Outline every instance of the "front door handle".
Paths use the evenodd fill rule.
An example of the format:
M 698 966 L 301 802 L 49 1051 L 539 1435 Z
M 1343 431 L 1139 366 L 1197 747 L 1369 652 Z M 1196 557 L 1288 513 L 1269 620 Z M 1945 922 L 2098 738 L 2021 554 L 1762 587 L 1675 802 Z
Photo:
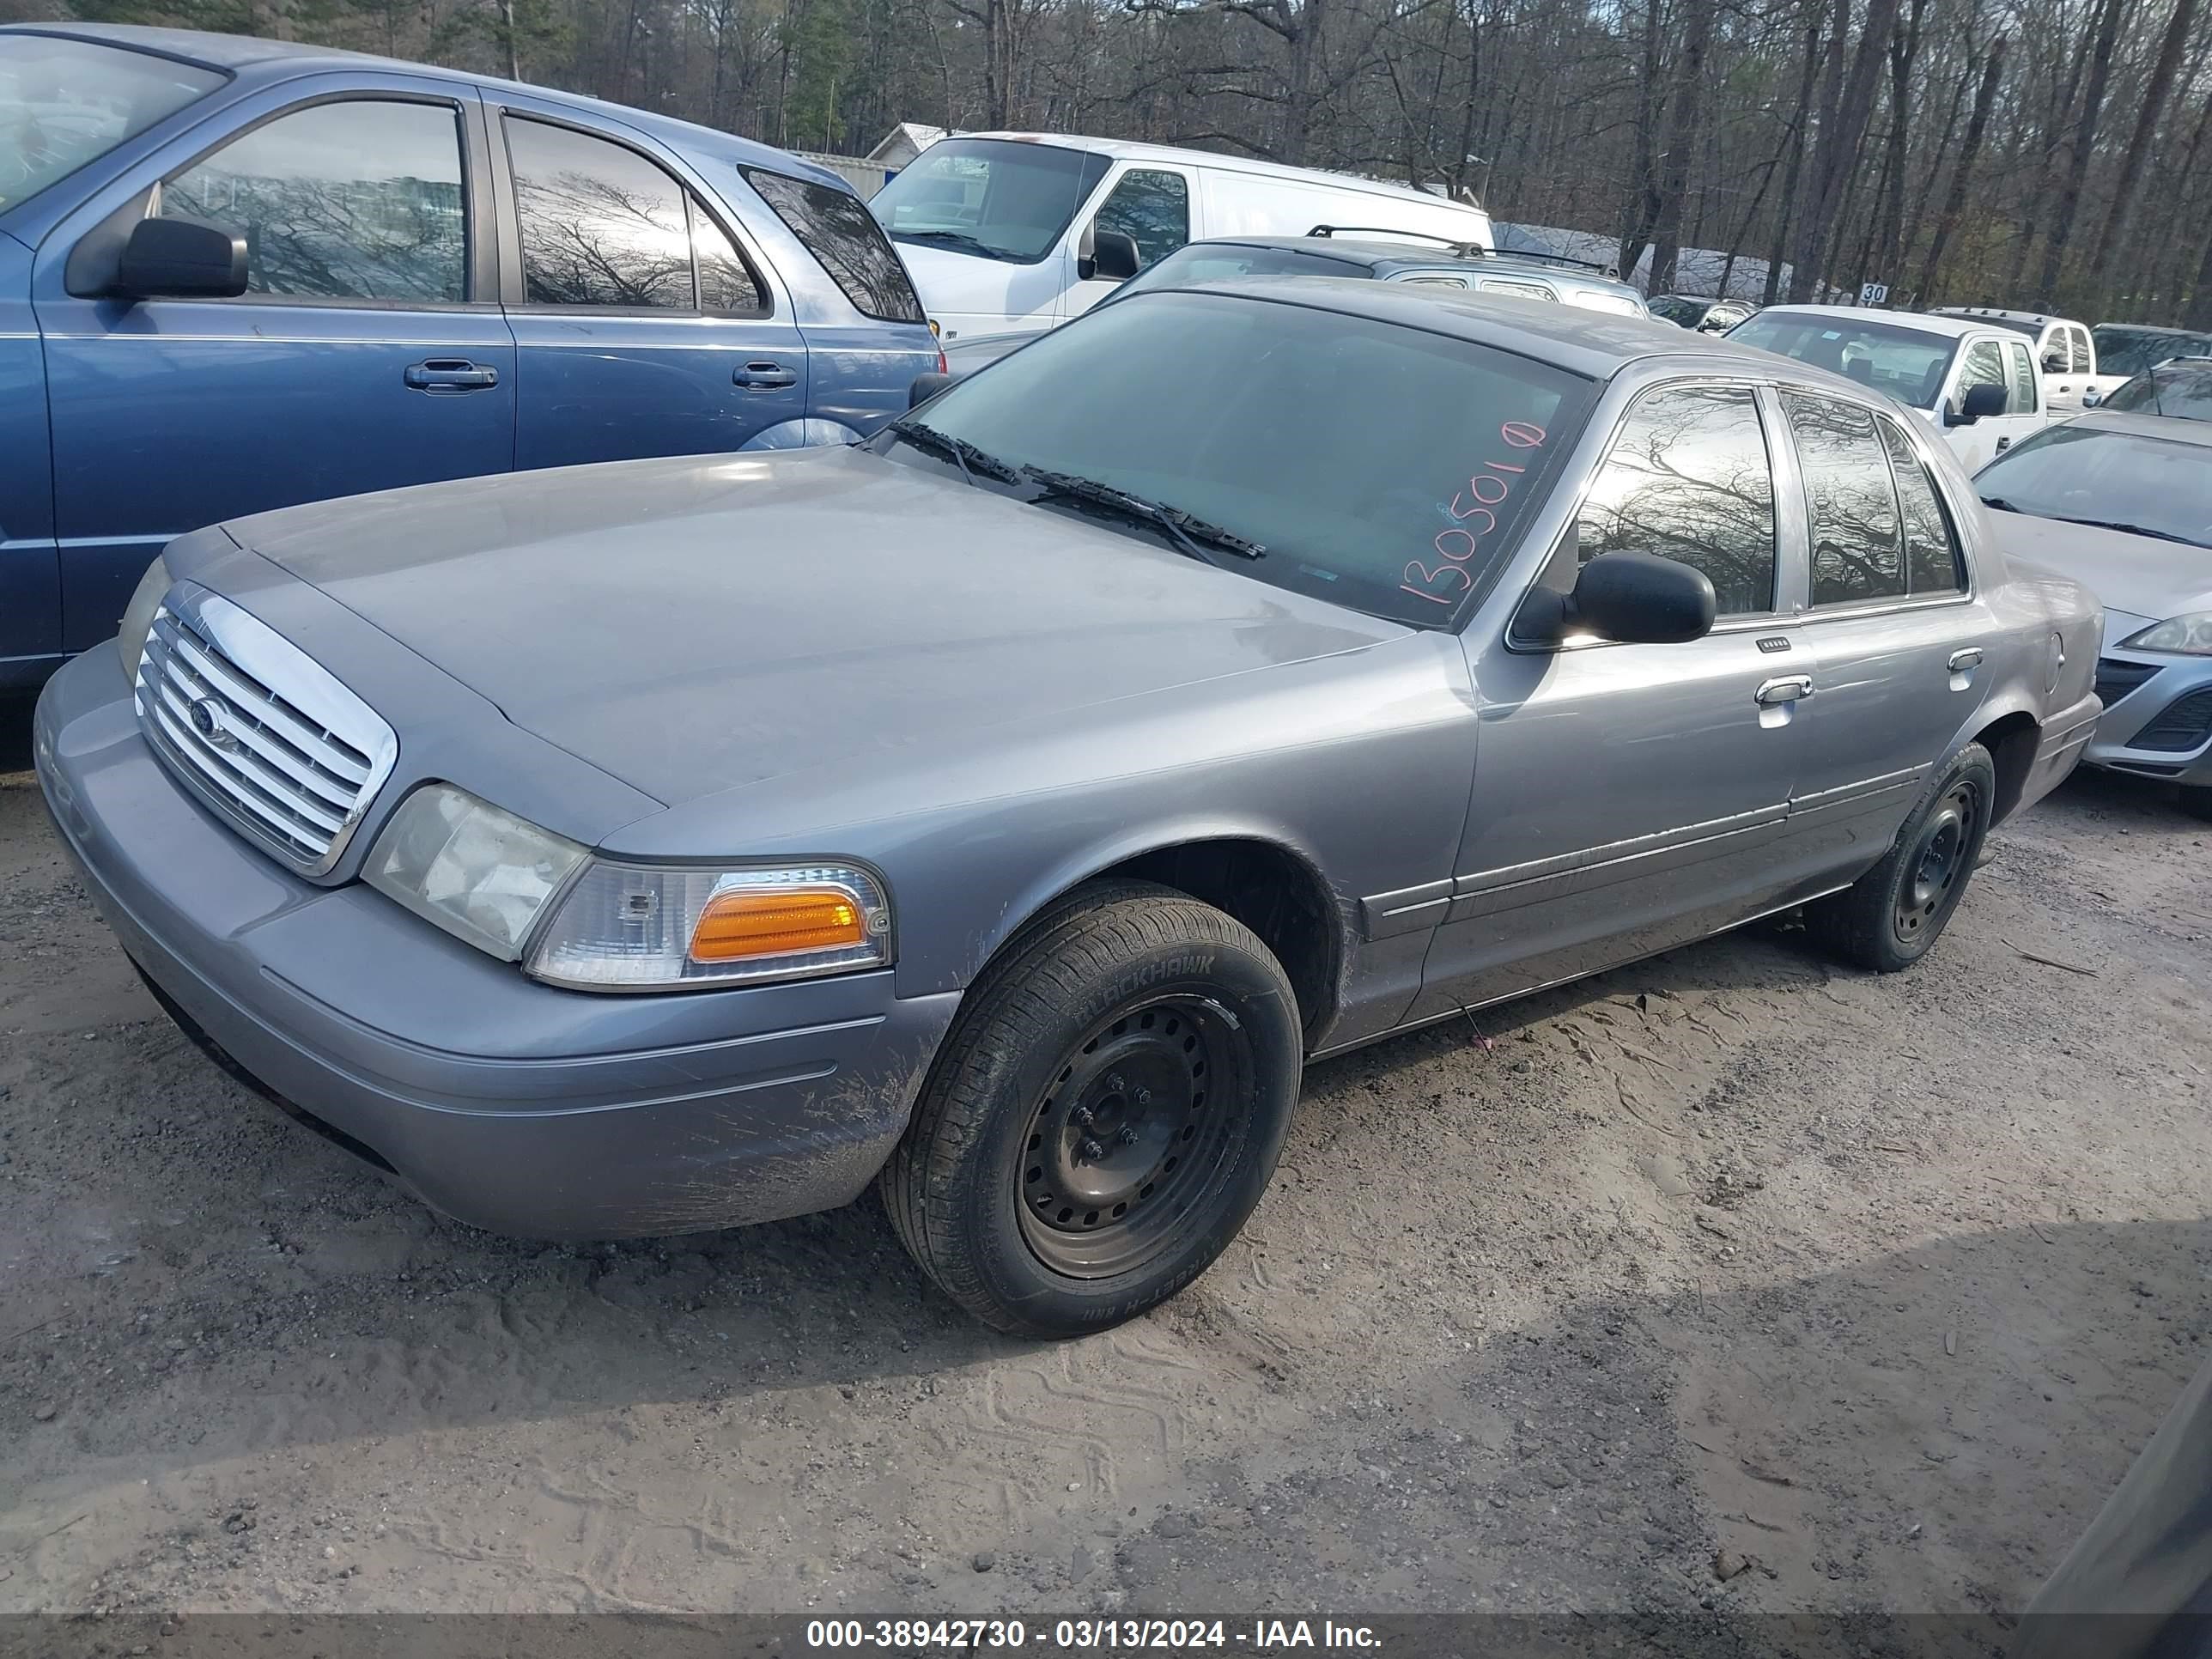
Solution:
M 794 371 L 772 361 L 763 360 L 746 362 L 733 372 L 732 380 L 734 385 L 744 389 L 759 391 L 788 388 L 796 384 L 797 376 Z
M 434 359 L 407 367 L 403 374 L 405 386 L 428 392 L 463 392 L 495 386 L 499 380 L 495 368 L 478 365 L 464 359 Z
M 2012 439 L 2008 436 L 2001 436 L 1996 439 L 1995 447 L 1996 453 L 2002 453 L 2011 446 Z
M 1984 652 L 1979 647 L 1969 647 L 1954 652 L 1948 659 L 1948 668 L 1955 673 L 1977 665 L 1983 662 Z
M 1761 684 L 1755 693 L 1755 701 L 1760 705 L 1770 706 L 1793 702 L 1814 696 L 1814 683 L 1810 676 L 1800 675 L 1770 679 Z

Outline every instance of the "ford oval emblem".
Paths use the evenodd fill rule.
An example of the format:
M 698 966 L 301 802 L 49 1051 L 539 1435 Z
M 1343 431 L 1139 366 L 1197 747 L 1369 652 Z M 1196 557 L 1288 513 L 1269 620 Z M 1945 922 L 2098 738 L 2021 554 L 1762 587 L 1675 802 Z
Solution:
M 236 738 L 225 724 L 221 706 L 216 699 L 204 696 L 191 703 L 189 709 L 189 719 L 197 733 L 210 744 L 219 749 L 235 747 Z

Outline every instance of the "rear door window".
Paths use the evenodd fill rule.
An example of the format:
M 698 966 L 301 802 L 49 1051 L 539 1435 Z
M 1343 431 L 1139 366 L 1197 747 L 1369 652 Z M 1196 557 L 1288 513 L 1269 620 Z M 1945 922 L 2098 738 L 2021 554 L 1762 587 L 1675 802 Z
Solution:
M 1904 596 L 1907 591 L 1898 498 L 1887 454 L 1870 412 L 1857 405 L 1793 391 L 1782 395 L 1804 477 L 1812 546 L 1812 602 L 1815 607 L 1863 605 Z
M 532 305 L 690 310 L 696 307 L 689 215 L 683 189 L 666 172 L 637 152 L 604 139 L 540 121 L 508 117 L 504 127 L 512 168 L 526 301 Z
M 1577 565 L 1611 551 L 1641 551 L 1674 559 L 1702 571 L 1713 584 L 1719 616 L 1759 613 L 1772 610 L 1777 558 L 1775 496 L 1770 460 L 1753 393 L 1745 386 L 1667 387 L 1645 396 L 1632 409 L 1586 495 L 1576 524 Z
M 2030 350 L 2024 342 L 2007 342 L 2005 349 L 2010 365 L 2010 382 L 2006 413 L 2013 415 L 2034 414 L 2039 410 L 2036 369 Z
M 926 321 L 924 310 L 904 268 L 876 219 L 854 194 L 818 183 L 762 169 L 744 169 L 744 177 L 784 224 L 823 268 L 858 311 L 876 319 L 917 324 Z
M 1908 592 L 1914 596 L 1961 591 L 1965 586 L 1963 562 L 1957 538 L 1932 478 L 1902 429 L 1886 417 L 1875 418 L 1890 459 L 1902 514 Z

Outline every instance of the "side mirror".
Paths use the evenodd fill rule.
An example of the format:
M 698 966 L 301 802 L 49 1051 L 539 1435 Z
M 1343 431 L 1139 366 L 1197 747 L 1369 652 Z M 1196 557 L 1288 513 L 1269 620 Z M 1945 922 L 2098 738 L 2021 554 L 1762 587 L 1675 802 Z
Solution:
M 2002 415 L 2006 410 L 2007 394 L 2004 386 L 1984 381 L 1966 390 L 1958 410 L 1946 423 L 1952 425 L 1971 425 L 1985 417 Z
M 1078 262 L 1079 278 L 1122 281 L 1138 275 L 1142 257 L 1133 238 L 1124 233 L 1098 228 L 1095 224 L 1086 231 Z
M 910 384 L 908 407 L 910 410 L 930 400 L 954 383 L 958 377 L 949 373 L 932 371 L 916 376 Z
M 2062 374 L 2067 372 L 2067 360 L 2064 352 L 2054 349 L 2045 354 L 2040 361 L 2043 372 L 2052 374 Z
M 1582 566 L 1572 592 L 1563 595 L 1545 587 L 1534 590 L 1523 605 L 1514 628 L 1516 637 L 1555 645 L 1574 632 L 1587 632 L 1619 643 L 1674 643 L 1698 640 L 1711 630 L 1717 612 L 1716 594 L 1707 576 L 1686 564 L 1653 553 L 1619 552 L 1598 556 Z
M 139 220 L 122 248 L 112 292 L 127 298 L 205 298 L 234 297 L 247 292 L 248 256 L 245 236 L 224 227 L 192 218 L 155 218 Z

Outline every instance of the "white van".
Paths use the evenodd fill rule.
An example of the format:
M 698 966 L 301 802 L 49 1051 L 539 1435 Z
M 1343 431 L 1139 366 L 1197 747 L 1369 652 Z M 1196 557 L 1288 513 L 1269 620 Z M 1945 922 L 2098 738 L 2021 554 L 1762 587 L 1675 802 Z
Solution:
M 1194 239 L 1242 234 L 1303 235 L 1319 225 L 1402 233 L 1492 246 L 1492 223 L 1482 210 L 1406 186 L 1205 152 L 1089 137 L 987 132 L 947 137 L 932 145 L 886 184 L 868 205 L 896 242 L 944 339 L 1047 330 L 1084 313 L 1126 277 Z

